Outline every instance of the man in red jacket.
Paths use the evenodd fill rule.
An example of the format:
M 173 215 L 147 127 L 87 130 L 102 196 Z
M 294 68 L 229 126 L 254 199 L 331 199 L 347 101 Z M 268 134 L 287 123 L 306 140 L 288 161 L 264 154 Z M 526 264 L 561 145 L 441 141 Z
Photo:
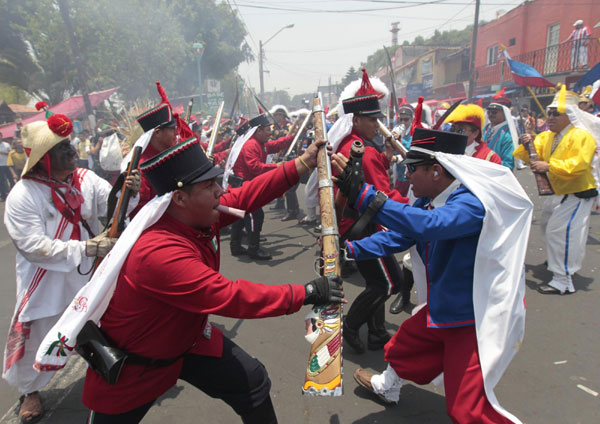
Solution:
M 155 401 L 181 378 L 212 397 L 220 399 L 230 405 L 246 424 L 271 424 L 277 421 L 269 393 L 270 381 L 264 366 L 209 323 L 209 313 L 236 318 L 257 318 L 279 316 L 296 312 L 305 304 L 340 303 L 343 296 L 338 279 L 319 278 L 304 285 L 270 285 L 258 284 L 242 279 L 231 281 L 219 273 L 220 254 L 219 229 L 232 223 L 236 218 L 218 211 L 220 205 L 249 210 L 256 209 L 281 195 L 299 181 L 299 175 L 316 166 L 316 153 L 322 142 L 309 147 L 303 155 L 224 193 L 216 178 L 223 172 L 212 165 L 195 138 L 170 148 L 140 166 L 158 196 L 171 195 L 170 204 L 158 221 L 141 233 L 122 266 L 112 298 L 100 321 L 102 330 L 114 345 L 129 355 L 115 384 L 111 385 L 92 369 L 87 370 L 82 401 L 91 411 L 88 423 L 95 424 L 139 423 Z
M 368 349 L 373 350 L 382 349 L 391 336 L 385 328 L 385 302 L 391 294 L 399 291 L 403 282 L 402 273 L 396 260 L 392 255 L 380 258 L 357 262 L 357 267 L 366 282 L 366 287 L 353 302 L 345 318 L 344 325 L 344 342 L 358 353 L 364 353 L 365 347 L 359 336 L 359 329 L 364 323 L 368 324 Z M 377 118 L 383 119 L 378 100 L 378 92 L 373 88 L 365 71 L 363 71 L 363 80 L 360 88 L 354 96 L 342 102 L 345 115 L 352 113 L 352 131 L 341 142 L 336 153 L 349 157 L 352 144 L 355 140 L 361 141 L 366 148 L 362 158 L 362 167 L 366 182 L 373 185 L 380 191 L 393 200 L 407 203 L 408 199 L 404 197 L 397 191 L 391 189 L 388 173 L 392 151 L 388 146 L 386 152 L 373 141 L 377 134 L 378 125 Z M 356 212 L 347 208 L 339 225 L 339 231 L 344 239 L 360 239 L 383 229 L 370 222 L 360 231 L 350 229 L 358 217 Z
M 275 153 L 287 148 L 292 141 L 295 132 L 293 127 L 288 136 L 269 141 L 272 132 L 270 120 L 266 114 L 262 114 L 249 121 L 250 127 L 257 127 L 252 137 L 246 141 L 241 150 L 233 168 L 233 173 L 245 182 L 250 181 L 270 170 L 277 168 L 279 164 L 266 164 L 267 154 Z M 268 260 L 273 257 L 260 247 L 260 234 L 264 220 L 264 213 L 261 207 L 256 209 L 250 209 L 250 230 L 248 244 L 248 250 L 244 249 L 241 245 L 243 223 L 232 226 L 231 240 L 230 245 L 232 255 L 236 256 L 247 254 L 253 259 L 262 260 Z

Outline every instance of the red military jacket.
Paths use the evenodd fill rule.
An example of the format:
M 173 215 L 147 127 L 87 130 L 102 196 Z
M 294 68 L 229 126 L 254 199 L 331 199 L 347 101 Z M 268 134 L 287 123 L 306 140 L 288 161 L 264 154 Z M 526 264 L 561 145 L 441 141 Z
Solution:
M 241 150 L 233 168 L 233 173 L 237 176 L 243 178 L 246 182 L 264 173 L 277 167 L 277 164 L 265 164 L 267 154 L 275 153 L 287 147 L 293 140 L 293 135 L 282 137 L 275 140 L 271 140 L 263 144 L 253 137 L 246 141 Z
M 101 328 L 121 349 L 151 358 L 174 358 L 186 352 L 219 358 L 222 354 L 222 332 L 208 322 L 208 314 L 214 314 L 236 318 L 258 318 L 278 316 L 297 312 L 303 304 L 305 296 L 304 286 L 287 284 L 271 286 L 253 283 L 245 279 L 229 280 L 219 273 L 220 255 L 219 228 L 235 221 L 234 217 L 222 214 L 216 224 L 206 231 L 199 231 L 180 222 L 165 213 L 158 222 L 144 231 L 133 247 L 121 270 L 113 297 L 101 320 Z M 163 367 L 147 367 L 126 363 L 116 384 L 112 387 L 94 371 L 88 368 L 83 391 L 83 403 L 92 410 L 109 414 L 122 413 L 138 407 L 160 396 L 174 385 L 180 373 L 183 360 L 181 359 L 171 365 Z M 259 177 L 239 188 L 232 189 L 221 197 L 221 204 L 251 211 L 280 196 L 299 181 L 294 161 L 289 161 L 279 168 Z
M 403 203 L 408 203 L 408 198 L 403 196 L 396 190 L 390 189 L 390 182 L 387 170 L 389 169 L 390 163 L 385 153 L 379 151 L 371 146 L 365 145 L 365 151 L 362 158 L 362 167 L 365 178 L 365 182 L 373 185 L 378 190 L 383 192 L 391 199 Z M 344 138 L 337 149 L 337 153 L 344 155 L 345 157 L 349 157 L 352 144 L 354 140 L 364 141 L 354 130 Z M 342 235 L 351 227 L 355 220 L 347 217 L 343 217 L 339 225 L 339 231 Z
M 483 142 L 476 142 L 475 151 L 472 156 L 473 157 L 489 161 L 498 164 L 502 163 L 501 157 L 492 150 L 487 146 L 487 143 L 482 141 Z

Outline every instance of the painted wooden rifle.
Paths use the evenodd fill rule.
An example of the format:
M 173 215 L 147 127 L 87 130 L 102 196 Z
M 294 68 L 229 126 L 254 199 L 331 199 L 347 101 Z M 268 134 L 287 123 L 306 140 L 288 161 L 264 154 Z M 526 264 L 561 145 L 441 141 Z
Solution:
M 401 156 L 405 158 L 408 151 L 390 130 L 378 119 L 379 130 L 384 137 L 391 140 L 392 146 L 396 152 L 400 154 Z
M 548 178 L 547 173 L 538 173 L 534 172 L 535 181 L 538 189 L 538 193 L 540 196 L 553 195 L 554 191 L 552 187 Z M 530 161 L 530 165 L 534 162 L 539 161 L 536 149 L 534 145 L 532 145 L 533 141 L 523 143 L 525 148 L 529 155 Z
M 193 106 L 193 101 L 194 103 L 193 97 L 189 100 L 185 116 L 185 122 L 189 124 L 191 118 Z
M 306 321 L 306 333 L 305 338 L 311 345 L 304 383 L 302 391 L 304 395 L 323 396 L 339 396 L 343 395 L 342 378 L 342 338 L 341 327 L 342 309 L 341 304 L 315 306 L 308 315 Z M 319 149 L 317 160 L 318 184 L 322 229 L 322 276 L 340 276 L 339 248 L 339 236 L 337 222 L 334 210 L 334 194 L 330 159 L 328 158 L 326 144 Z M 312 112 L 315 131 L 315 139 L 326 139 L 325 116 L 321 93 L 314 99 Z

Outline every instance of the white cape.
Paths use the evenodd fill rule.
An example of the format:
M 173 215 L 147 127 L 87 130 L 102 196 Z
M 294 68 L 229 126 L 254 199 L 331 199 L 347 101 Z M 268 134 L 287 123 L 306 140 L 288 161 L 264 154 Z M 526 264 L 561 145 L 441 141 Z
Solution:
M 450 173 L 473 193 L 482 203 L 486 211 L 475 257 L 473 298 L 476 330 L 481 366 L 487 398 L 497 411 L 515 423 L 522 423 L 517 418 L 501 407 L 493 391 L 523 341 L 525 326 L 525 258 L 533 211 L 533 204 L 513 174 L 508 168 L 482 160 L 462 155 L 453 155 L 437 152 L 435 157 Z
M 37 352 L 34 368 L 40 371 L 54 371 L 64 367 L 71 355 L 76 344 L 76 339 L 84 324 L 90 319 L 97 324 L 107 308 L 115 289 L 120 270 L 131 249 L 143 231 L 158 221 L 170 204 L 172 191 L 159 197 L 155 197 L 141 209 L 119 238 L 115 245 L 97 268 L 90 281 L 78 291 L 74 299 L 58 321 L 45 337 Z
M 224 189 L 227 189 L 228 183 L 228 178 L 233 172 L 233 168 L 235 164 L 243 146 L 249 138 L 250 139 L 256 130 L 257 127 L 252 127 L 236 140 L 232 148 L 225 166 L 222 185 Z

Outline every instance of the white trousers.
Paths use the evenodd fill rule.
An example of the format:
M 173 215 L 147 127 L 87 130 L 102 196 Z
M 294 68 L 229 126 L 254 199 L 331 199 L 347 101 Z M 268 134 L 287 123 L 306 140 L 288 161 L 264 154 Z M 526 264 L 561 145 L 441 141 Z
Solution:
M 584 258 L 587 239 L 589 229 L 590 215 L 595 198 L 587 199 L 581 199 L 573 195 L 568 195 L 565 200 L 563 195 L 555 195 L 547 198 L 544 204 L 541 217 L 541 224 L 546 243 L 548 269 L 555 274 L 564 275 L 572 275 L 580 269 Z
M 56 372 L 38 372 L 33 367 L 37 351 L 42 341 L 47 334 L 58 320 L 62 314 L 57 315 L 32 321 L 30 329 L 30 335 L 25 344 L 25 349 L 24 356 L 7 371 L 2 377 L 12 386 L 17 387 L 20 393 L 27 394 L 39 390 L 48 384 Z

